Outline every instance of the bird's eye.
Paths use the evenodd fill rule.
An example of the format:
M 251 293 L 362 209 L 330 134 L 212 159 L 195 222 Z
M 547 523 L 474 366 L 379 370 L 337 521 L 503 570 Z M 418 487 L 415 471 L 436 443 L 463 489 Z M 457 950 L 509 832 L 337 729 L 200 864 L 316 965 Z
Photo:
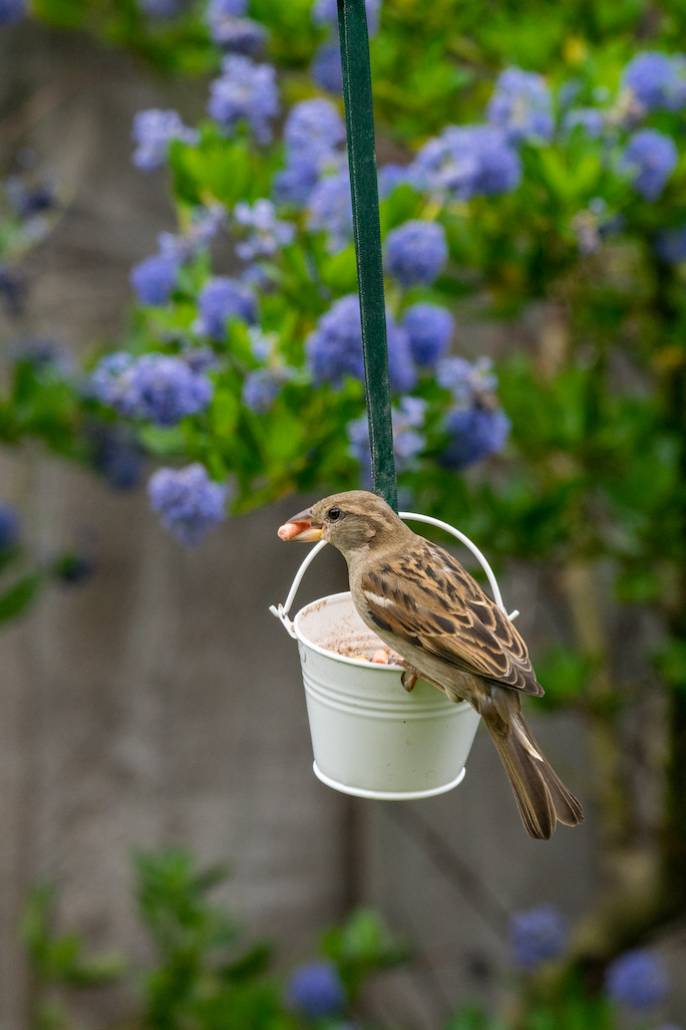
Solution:
M 328 511 L 327 516 L 330 521 L 337 521 L 341 517 L 342 513 L 339 507 L 333 507 Z

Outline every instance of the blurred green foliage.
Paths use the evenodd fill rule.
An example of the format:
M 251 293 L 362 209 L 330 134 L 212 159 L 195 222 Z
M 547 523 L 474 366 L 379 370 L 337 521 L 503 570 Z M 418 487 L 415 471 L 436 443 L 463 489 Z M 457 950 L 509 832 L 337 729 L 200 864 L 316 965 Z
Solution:
M 223 867 L 199 869 L 187 851 L 171 850 L 137 854 L 134 865 L 137 912 L 152 945 L 153 963 L 143 972 L 119 955 L 90 956 L 83 941 L 77 935 L 56 932 L 56 894 L 46 886 L 35 890 L 27 903 L 22 932 L 31 967 L 33 1021 L 31 1030 L 64 1030 L 71 1026 L 70 1003 L 75 991 L 126 982 L 138 997 L 125 1027 L 153 1030 L 304 1030 L 308 1027 L 329 1030 L 342 1025 L 343 1015 L 311 1020 L 288 1004 L 286 986 L 272 970 L 272 945 L 261 941 L 246 943 L 236 923 L 211 895 L 228 877 Z M 407 959 L 408 952 L 390 934 L 376 914 L 368 910 L 358 910 L 343 924 L 324 933 L 320 954 L 332 962 L 345 988 L 346 1006 L 355 1006 L 362 985 L 372 976 Z
M 297 967 L 302 972 L 327 963 L 341 983 L 343 1003 L 339 1011 L 320 1016 L 298 1008 L 290 996 L 289 982 L 273 971 L 274 950 L 269 942 L 249 941 L 222 904 L 211 896 L 228 880 L 225 867 L 200 868 L 187 851 L 171 849 L 137 854 L 134 863 L 134 888 L 138 917 L 150 943 L 151 958 L 145 968 L 117 954 L 92 955 L 78 934 L 58 932 L 58 896 L 53 888 L 35 888 L 26 905 L 22 932 L 31 970 L 31 1030 L 67 1030 L 73 1026 L 72 1014 L 79 992 L 127 987 L 123 997 L 133 998 L 124 1022 L 111 1030 L 248 1030 L 398 1030 L 386 1021 L 373 1025 L 364 1020 L 363 987 L 385 970 L 413 961 L 412 951 L 395 939 L 377 913 L 361 908 L 322 935 L 317 961 Z M 603 996 L 590 991 L 576 975 L 569 975 L 555 992 L 534 987 L 530 974 L 516 972 L 517 988 L 531 994 L 531 1005 L 511 1020 L 495 1019 L 477 1006 L 466 1004 L 445 1024 L 445 1030 L 503 1030 L 516 1024 L 522 1030 L 616 1030 L 621 1025 L 617 1009 Z

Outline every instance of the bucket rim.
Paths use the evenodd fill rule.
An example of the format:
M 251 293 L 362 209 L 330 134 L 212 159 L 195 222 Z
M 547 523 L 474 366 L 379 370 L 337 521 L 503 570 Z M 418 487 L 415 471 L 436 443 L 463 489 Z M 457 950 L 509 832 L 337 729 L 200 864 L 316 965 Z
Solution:
M 342 591 L 334 594 L 326 595 L 316 599 L 299 609 L 293 620 L 293 626 L 297 639 L 308 648 L 325 657 L 350 665 L 368 670 L 397 673 L 403 671 L 403 666 L 394 663 L 382 664 L 373 663 L 365 660 L 349 657 L 332 650 L 325 648 L 306 637 L 301 628 L 301 618 L 305 616 L 309 610 L 324 603 L 347 599 L 352 602 L 352 596 L 350 591 Z
M 310 609 L 325 602 L 331 602 L 346 598 L 352 602 L 352 596 L 350 591 L 342 591 L 334 594 L 326 595 L 316 599 L 299 609 L 293 620 L 293 628 L 295 635 L 299 642 L 309 649 L 322 656 L 336 661 L 372 672 L 398 674 L 404 672 L 404 667 L 395 663 L 390 663 L 383 665 L 342 655 L 337 652 L 324 648 L 310 640 L 303 633 L 300 625 L 301 619 Z M 457 708 L 472 707 L 467 700 L 452 703 Z

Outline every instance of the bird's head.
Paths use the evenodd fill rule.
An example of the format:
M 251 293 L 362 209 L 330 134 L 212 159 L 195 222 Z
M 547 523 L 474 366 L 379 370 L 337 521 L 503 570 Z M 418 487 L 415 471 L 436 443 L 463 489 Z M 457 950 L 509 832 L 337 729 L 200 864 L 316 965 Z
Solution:
M 349 491 L 327 497 L 290 519 L 277 531 L 280 539 L 310 543 L 323 539 L 335 547 L 347 558 L 364 549 L 379 549 L 396 537 L 399 531 L 404 532 L 408 529 L 391 508 L 382 498 L 368 491 Z

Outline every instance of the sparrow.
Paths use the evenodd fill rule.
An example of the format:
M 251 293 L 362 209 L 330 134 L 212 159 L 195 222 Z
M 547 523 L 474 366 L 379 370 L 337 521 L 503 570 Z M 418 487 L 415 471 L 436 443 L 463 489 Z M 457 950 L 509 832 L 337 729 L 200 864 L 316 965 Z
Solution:
M 441 547 L 414 533 L 383 499 L 368 491 L 352 491 L 329 496 L 293 517 L 277 531 L 280 539 L 311 543 L 323 539 L 339 550 L 346 560 L 353 603 L 364 623 L 394 652 L 404 660 L 403 686 L 410 691 L 419 676 L 456 702 L 468 701 L 482 717 L 510 782 L 522 821 L 531 837 L 549 840 L 558 822 L 573 827 L 583 820 L 582 806 L 553 770 L 524 720 L 521 710 L 522 696 L 542 696 L 544 692 L 535 675 L 526 644 L 510 619 L 490 598 L 456 558 Z

